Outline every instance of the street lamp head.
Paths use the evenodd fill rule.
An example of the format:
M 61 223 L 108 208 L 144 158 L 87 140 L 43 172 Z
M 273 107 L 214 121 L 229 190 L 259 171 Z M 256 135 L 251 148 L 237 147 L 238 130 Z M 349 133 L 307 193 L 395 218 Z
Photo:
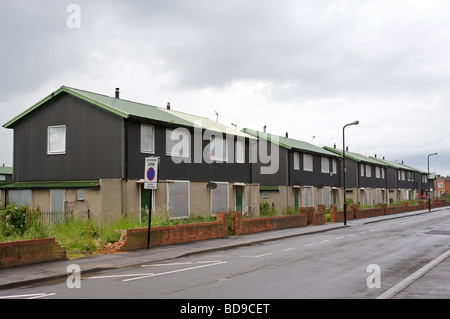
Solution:
M 357 121 L 355 121 L 349 124 L 352 125 L 358 125 L 359 123 L 358 119 Z

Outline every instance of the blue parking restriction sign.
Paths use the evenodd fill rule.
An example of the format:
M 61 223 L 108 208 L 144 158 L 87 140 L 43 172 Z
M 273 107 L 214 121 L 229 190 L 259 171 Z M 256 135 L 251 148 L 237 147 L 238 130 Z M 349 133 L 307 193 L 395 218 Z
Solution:
M 149 158 L 145 158 L 145 166 L 144 185 L 144 189 L 157 189 L 157 182 L 158 162 L 159 158 L 157 157 L 147 157 Z
M 155 177 L 155 171 L 153 167 L 150 167 L 147 171 L 147 178 L 149 181 L 153 181 Z

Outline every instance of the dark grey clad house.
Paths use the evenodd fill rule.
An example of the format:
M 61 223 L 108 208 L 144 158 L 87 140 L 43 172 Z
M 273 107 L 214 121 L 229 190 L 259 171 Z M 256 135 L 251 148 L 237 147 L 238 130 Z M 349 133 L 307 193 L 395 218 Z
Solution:
M 427 174 L 420 170 L 403 164 L 375 157 L 366 156 L 353 152 L 346 151 L 346 183 L 347 197 L 352 198 L 353 202 L 368 206 L 381 203 L 386 203 L 390 204 L 397 201 L 405 201 L 418 198 L 426 191 L 427 183 Z M 328 146 L 323 148 L 342 156 L 342 151 Z
M 242 131 L 258 138 L 260 145 L 263 140 L 268 142 L 269 153 L 275 148 L 278 153 L 279 170 L 274 174 L 254 174 L 254 181 L 260 184 L 261 194 L 260 200 L 268 202 L 276 207 L 281 207 L 281 209 L 292 208 L 296 210 L 300 207 L 318 207 L 319 204 L 323 204 L 328 208 L 330 204 L 335 204 L 340 208 L 343 196 L 341 193 L 339 182 L 339 156 L 334 153 L 309 143 L 284 136 L 280 136 L 245 128 Z M 261 164 L 259 160 L 258 163 L 254 165 L 253 170 L 258 170 Z
M 371 158 L 387 166 L 386 170 L 387 180 L 387 187 L 390 193 L 389 200 L 390 202 L 399 201 L 403 201 L 413 199 L 422 198 L 427 195 L 428 189 L 428 173 L 400 162 L 387 160 L 384 158 Z
M 143 208 L 151 207 L 159 211 L 167 211 L 171 217 L 184 217 L 191 214 L 210 215 L 218 211 L 233 209 L 245 212 L 259 212 L 258 192 L 260 187 L 252 180 L 249 146 L 254 137 L 205 118 L 174 111 L 169 108 L 162 108 L 120 99 L 118 89 L 114 97 L 63 86 L 5 124 L 4 128 L 14 129 L 14 182 L 1 186 L 11 200 L 44 210 L 90 210 L 92 216 L 104 218 L 115 218 L 124 213 L 134 213 Z M 144 189 L 145 157 L 159 157 L 158 183 L 156 190 Z
M 388 186 L 389 188 L 386 169 L 387 170 L 388 166 L 372 158 L 353 152 L 345 151 L 346 161 L 346 198 L 352 199 L 353 203 L 358 203 L 363 206 L 371 206 L 375 204 L 384 203 L 388 202 Z M 342 150 L 325 146 L 324 149 L 337 154 L 342 158 Z M 341 186 L 343 183 L 341 177 Z

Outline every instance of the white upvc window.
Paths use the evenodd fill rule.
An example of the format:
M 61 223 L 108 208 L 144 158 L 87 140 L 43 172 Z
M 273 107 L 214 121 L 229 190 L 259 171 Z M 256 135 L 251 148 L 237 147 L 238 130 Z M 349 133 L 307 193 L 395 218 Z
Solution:
M 148 153 L 153 154 L 154 152 L 154 126 L 146 124 L 141 124 L 141 152 L 144 153 Z
M 188 130 L 182 128 L 178 128 L 174 130 L 170 129 L 166 129 L 166 154 L 172 156 L 186 157 L 187 159 L 190 155 L 190 134 Z
M 212 135 L 210 138 L 210 145 L 209 143 L 210 151 L 211 161 L 222 162 L 226 162 L 227 158 L 227 145 L 226 140 L 222 137 L 224 136 L 218 135 L 219 136 Z
M 48 129 L 48 133 L 47 154 L 51 155 L 56 154 L 65 154 L 66 152 L 66 126 L 64 125 L 59 125 L 57 126 L 49 126 Z
M 294 170 L 300 170 L 300 154 L 298 152 L 294 152 L 293 158 L 294 164 Z
M 303 170 L 306 171 L 313 171 L 313 155 L 309 154 L 303 154 Z
M 235 162 L 238 163 L 245 163 L 245 142 L 246 141 L 237 139 L 235 145 Z
M 366 164 L 365 167 L 366 173 L 366 177 L 371 177 L 372 168 L 371 165 Z
M 376 178 L 381 178 L 381 168 L 379 166 L 375 166 L 375 172 Z
M 321 160 L 321 172 L 324 173 L 330 173 L 330 163 L 329 158 L 325 157 L 322 157 Z
M 333 174 L 337 174 L 337 161 L 338 160 L 334 159 L 332 161 L 332 172 Z

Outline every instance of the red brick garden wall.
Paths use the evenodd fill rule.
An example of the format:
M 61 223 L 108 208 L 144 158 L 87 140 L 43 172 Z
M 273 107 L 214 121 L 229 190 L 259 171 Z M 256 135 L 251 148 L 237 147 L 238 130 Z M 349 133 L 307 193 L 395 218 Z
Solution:
M 150 245 L 151 247 L 181 243 L 215 238 L 219 238 L 228 236 L 228 212 L 217 212 L 215 222 L 180 225 L 159 227 L 155 227 L 151 228 L 150 239 Z M 122 244 L 120 250 L 131 250 L 145 248 L 147 247 L 148 235 L 148 228 L 140 228 L 138 229 L 123 230 L 120 241 Z
M 62 260 L 66 259 L 66 251 L 65 247 L 61 247 L 55 240 L 54 238 L 48 238 L 44 239 L 28 240 L 0 243 L 0 268 L 43 262 L 48 261 Z

